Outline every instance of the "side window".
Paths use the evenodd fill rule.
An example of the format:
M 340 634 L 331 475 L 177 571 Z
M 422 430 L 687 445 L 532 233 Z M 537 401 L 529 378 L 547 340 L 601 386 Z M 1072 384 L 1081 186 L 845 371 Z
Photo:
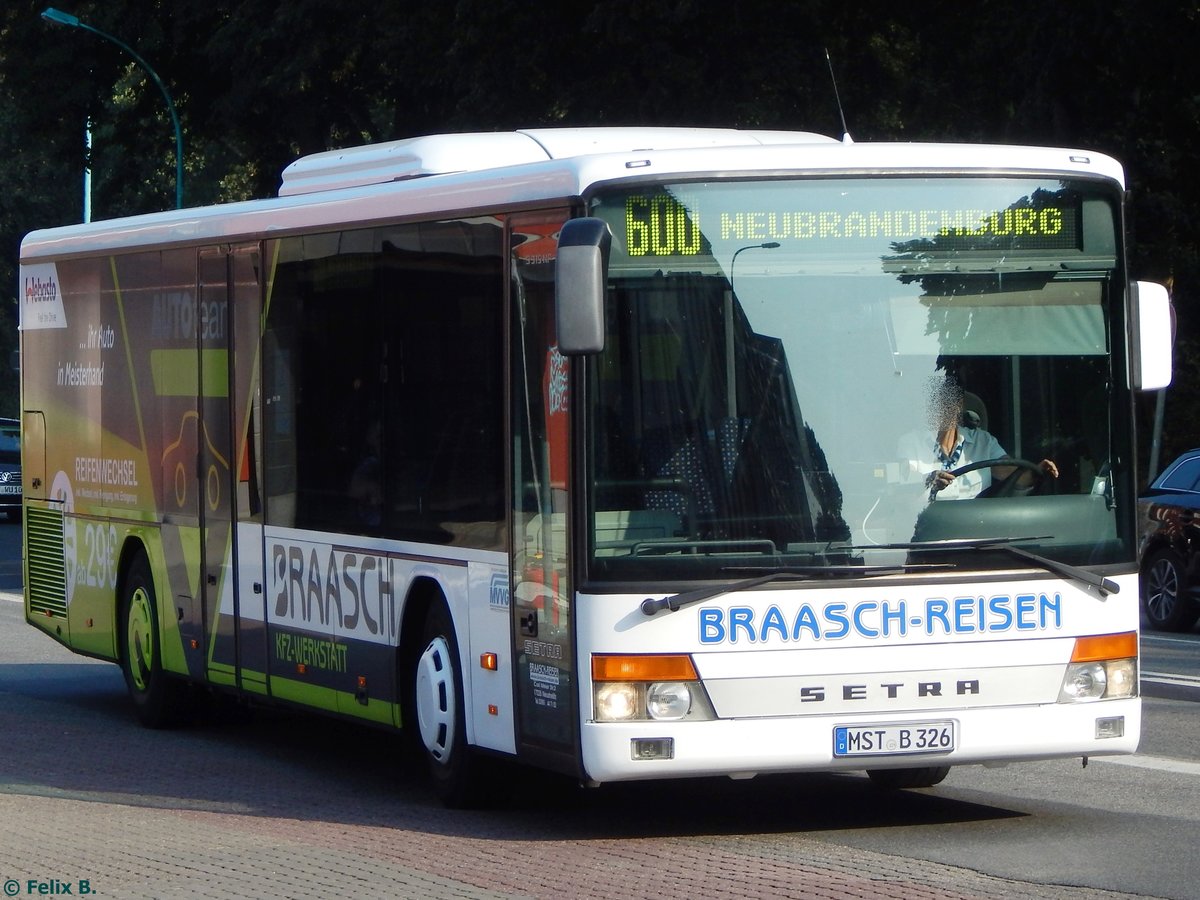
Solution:
M 264 435 L 268 523 L 293 527 L 494 549 L 505 547 L 502 224 L 498 219 L 483 218 L 415 223 L 283 240 L 264 340 Z
M 1163 482 L 1163 487 L 1175 490 L 1194 490 L 1200 475 L 1200 457 L 1185 460 L 1172 471 Z
M 496 218 L 399 226 L 382 234 L 380 275 L 381 321 L 389 338 L 380 360 L 386 370 L 382 430 L 385 464 L 382 474 L 385 533 L 396 537 L 498 550 L 505 548 L 504 459 L 504 360 L 502 223 Z

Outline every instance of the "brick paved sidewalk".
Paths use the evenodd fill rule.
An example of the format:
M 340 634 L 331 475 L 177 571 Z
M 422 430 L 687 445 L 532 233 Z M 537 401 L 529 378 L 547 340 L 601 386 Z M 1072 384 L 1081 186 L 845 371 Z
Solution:
M 796 834 L 554 841 L 465 837 L 389 827 L 301 821 L 226 812 L 168 809 L 118 803 L 99 796 L 75 797 L 29 785 L 0 785 L 0 880 L 16 882 L 23 897 L 29 880 L 73 885 L 76 896 L 82 879 L 95 897 L 222 898 L 394 897 L 407 898 L 684 898 L 930 898 L 936 900 L 963 898 L 1063 898 L 1089 900 L 1127 896 L 1102 891 L 1037 886 L 979 875 L 967 870 L 843 848 Z

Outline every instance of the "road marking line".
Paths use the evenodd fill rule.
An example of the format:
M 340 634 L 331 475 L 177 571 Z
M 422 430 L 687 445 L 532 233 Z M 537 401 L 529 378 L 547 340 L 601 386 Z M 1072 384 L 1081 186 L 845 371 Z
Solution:
M 1096 763 L 1107 763 L 1181 774 L 1200 775 L 1200 762 L 1194 762 L 1169 758 L 1139 755 L 1120 757 L 1091 757 L 1088 761 Z
M 1169 643 L 1184 644 L 1194 646 L 1198 643 L 1195 638 L 1172 637 L 1157 635 L 1149 635 L 1142 633 L 1142 642 L 1151 644 L 1164 643 Z
M 1160 683 L 1191 686 L 1200 686 L 1200 676 L 1189 675 L 1174 673 L 1150 672 L 1143 672 L 1141 680 L 1156 683 Z

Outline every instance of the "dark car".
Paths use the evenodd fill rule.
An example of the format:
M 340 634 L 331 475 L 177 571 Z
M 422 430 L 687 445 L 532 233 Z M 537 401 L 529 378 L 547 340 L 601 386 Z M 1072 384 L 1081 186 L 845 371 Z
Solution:
M 1139 526 L 1141 531 L 1140 572 L 1142 609 L 1151 628 L 1168 631 L 1187 631 L 1200 619 L 1200 601 L 1197 597 L 1200 578 L 1200 448 L 1186 452 L 1170 463 L 1154 481 L 1139 500 Z
M 20 424 L 18 420 L 9 418 L 0 418 L 0 509 L 11 519 L 20 519 L 23 495 L 22 490 Z

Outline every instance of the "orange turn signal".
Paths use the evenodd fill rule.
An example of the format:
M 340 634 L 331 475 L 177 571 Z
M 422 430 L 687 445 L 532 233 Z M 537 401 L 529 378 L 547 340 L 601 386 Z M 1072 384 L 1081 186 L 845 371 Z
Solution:
M 1071 661 L 1076 663 L 1138 657 L 1136 632 L 1080 637 L 1076 639 Z
M 698 681 L 699 678 L 689 655 L 592 655 L 592 679 L 596 682 Z

